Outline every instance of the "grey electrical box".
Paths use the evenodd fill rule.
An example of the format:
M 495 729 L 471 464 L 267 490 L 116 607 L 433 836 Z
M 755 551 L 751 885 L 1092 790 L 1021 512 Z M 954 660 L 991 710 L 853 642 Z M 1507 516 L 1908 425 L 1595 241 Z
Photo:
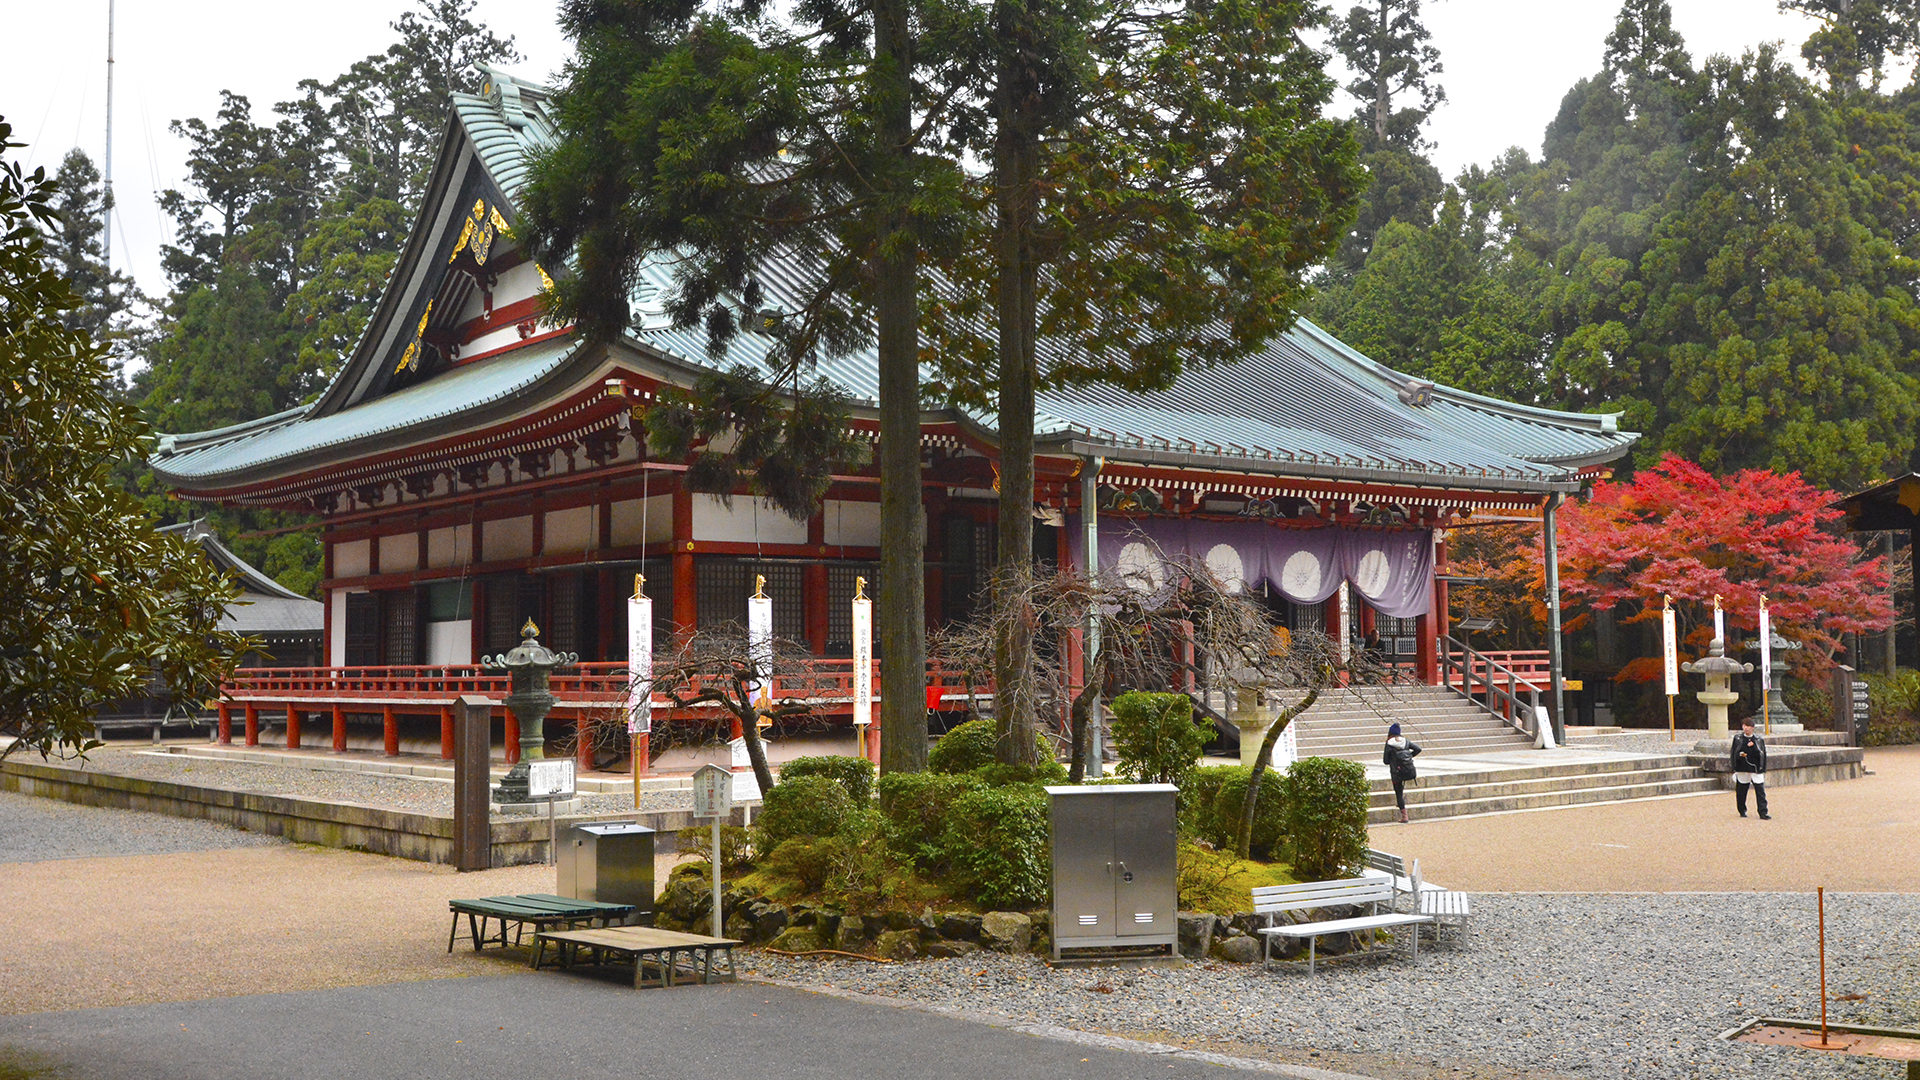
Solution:
M 1163 784 L 1048 787 L 1051 823 L 1053 887 L 1053 958 L 1062 960 L 1062 950 L 1127 946 L 1166 946 L 1169 955 L 1178 955 L 1176 807 L 1177 787 Z
M 572 898 L 633 905 L 643 912 L 654 910 L 655 831 L 634 822 L 615 821 L 574 824 L 560 833 L 556 858 L 556 894 Z

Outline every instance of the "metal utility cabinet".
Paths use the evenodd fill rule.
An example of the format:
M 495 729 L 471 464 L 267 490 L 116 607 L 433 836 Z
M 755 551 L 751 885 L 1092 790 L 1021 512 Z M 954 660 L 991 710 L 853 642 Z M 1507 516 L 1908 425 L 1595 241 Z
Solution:
M 1163 945 L 1175 956 L 1178 950 L 1176 808 L 1177 789 L 1172 785 L 1049 786 L 1051 824 L 1053 888 L 1053 959 L 1062 959 L 1062 949 Z
M 560 833 L 555 857 L 557 895 L 606 903 L 629 904 L 645 912 L 654 909 L 655 831 L 636 822 L 613 821 L 574 824 Z

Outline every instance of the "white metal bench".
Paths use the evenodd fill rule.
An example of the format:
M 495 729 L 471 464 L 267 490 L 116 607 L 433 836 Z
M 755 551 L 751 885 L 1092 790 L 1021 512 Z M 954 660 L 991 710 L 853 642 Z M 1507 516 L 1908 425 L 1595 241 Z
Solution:
M 1317 955 L 1317 937 L 1326 934 L 1412 925 L 1417 929 L 1411 934 L 1413 958 L 1417 962 L 1418 925 L 1433 923 L 1433 916 L 1397 912 L 1379 913 L 1380 902 L 1392 903 L 1395 893 L 1392 882 L 1378 877 L 1357 878 L 1255 888 L 1252 892 L 1255 913 L 1266 916 L 1268 925 L 1257 930 L 1263 937 L 1263 969 L 1270 967 L 1271 946 L 1274 937 L 1306 938 L 1309 942 L 1309 976 L 1315 973 Z M 1329 921 L 1273 925 L 1273 917 L 1281 912 L 1310 910 L 1361 904 L 1370 905 L 1373 914 Z
M 1389 880 L 1394 887 L 1396 904 L 1400 895 L 1413 895 L 1417 890 L 1432 891 L 1444 891 L 1444 887 L 1430 883 L 1416 884 L 1418 877 L 1410 872 L 1408 861 L 1400 856 L 1376 850 L 1368 849 L 1361 877 Z
M 1441 927 L 1454 926 L 1464 936 L 1471 914 L 1470 898 L 1467 893 L 1443 888 L 1422 882 L 1418 860 L 1410 860 L 1408 869 L 1416 913 L 1431 917 L 1434 923 L 1436 940 Z

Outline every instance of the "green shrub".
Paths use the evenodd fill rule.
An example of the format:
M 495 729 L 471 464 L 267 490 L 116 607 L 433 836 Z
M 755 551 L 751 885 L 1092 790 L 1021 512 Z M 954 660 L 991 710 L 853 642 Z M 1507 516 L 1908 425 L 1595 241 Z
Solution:
M 1211 726 L 1195 722 L 1193 701 L 1184 694 L 1164 694 L 1135 691 L 1121 695 L 1112 702 L 1111 734 L 1118 757 L 1115 771 L 1137 782 L 1178 784 L 1194 769 L 1213 734 Z
M 1210 766 L 1192 770 L 1182 791 L 1183 830 L 1221 850 L 1233 850 L 1252 771 L 1251 766 Z M 1270 768 L 1264 774 L 1249 851 L 1250 857 L 1267 861 L 1281 856 L 1287 829 L 1287 791 L 1284 775 Z
M 893 850 L 924 867 L 934 867 L 946 861 L 942 845 L 951 814 L 951 804 L 961 796 L 985 788 L 984 782 L 973 775 L 948 775 L 933 773 L 889 773 L 878 780 L 878 806 L 890 824 L 890 840 Z
M 997 762 L 971 770 L 967 775 L 979 778 L 986 786 L 999 787 L 1017 784 L 1065 784 L 1069 776 L 1068 769 L 1057 761 L 1046 760 L 1037 765 L 1010 765 Z
M 751 830 L 740 826 L 724 825 L 721 831 L 721 864 L 724 869 L 736 869 L 751 865 L 754 855 Z M 710 823 L 703 822 L 678 830 L 680 852 L 711 862 L 712 832 Z
M 801 837 L 822 838 L 835 835 L 855 808 L 853 800 L 839 783 L 824 776 L 803 776 L 783 779 L 764 794 L 764 803 L 759 820 L 759 851 L 772 851 L 788 840 Z
M 1018 785 L 971 791 L 953 801 L 943 846 L 956 876 L 970 889 L 983 908 L 1012 908 L 1045 904 L 1049 895 L 1050 864 L 1048 795 L 1037 786 Z
M 1892 677 L 1869 674 L 1860 677 L 1869 684 L 1869 726 L 1864 744 L 1868 746 L 1904 745 L 1920 742 L 1920 671 L 1902 668 Z
M 843 840 L 832 836 L 820 838 L 798 837 L 783 841 L 762 859 L 761 872 L 766 876 L 794 883 L 798 893 L 810 893 L 822 889 L 843 857 L 845 845 Z
M 837 846 L 827 879 L 827 891 L 844 906 L 856 910 L 874 910 L 885 906 L 890 897 L 889 873 L 894 867 L 888 839 L 889 821 L 879 810 L 868 806 L 857 809 L 849 815 L 836 838 Z
M 1284 786 L 1285 819 L 1289 858 L 1295 876 L 1301 881 L 1326 880 L 1357 876 L 1363 866 L 1368 845 L 1367 816 L 1369 793 L 1364 767 L 1355 762 L 1310 756 L 1295 763 L 1286 774 Z
M 865 758 L 845 756 L 807 756 L 794 759 L 783 766 L 780 771 L 781 782 L 802 777 L 824 776 L 841 784 L 857 806 L 865 806 L 872 798 L 875 769 L 872 763 Z
M 997 762 L 995 751 L 998 737 L 995 720 L 975 719 L 957 725 L 934 743 L 928 754 L 928 771 L 949 774 L 966 773 Z M 1054 757 L 1051 745 L 1044 734 L 1036 732 L 1035 756 L 1042 761 L 1051 761 Z

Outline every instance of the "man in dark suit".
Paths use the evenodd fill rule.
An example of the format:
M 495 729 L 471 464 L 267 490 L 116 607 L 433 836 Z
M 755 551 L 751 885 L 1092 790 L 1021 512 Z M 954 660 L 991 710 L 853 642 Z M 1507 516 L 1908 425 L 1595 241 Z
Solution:
M 1766 749 L 1763 741 L 1755 732 L 1752 719 L 1743 720 L 1741 733 L 1731 740 L 1731 767 L 1734 775 L 1737 811 L 1742 818 L 1747 817 L 1747 797 L 1749 786 L 1754 790 L 1759 819 L 1770 820 L 1765 784 L 1766 760 Z

